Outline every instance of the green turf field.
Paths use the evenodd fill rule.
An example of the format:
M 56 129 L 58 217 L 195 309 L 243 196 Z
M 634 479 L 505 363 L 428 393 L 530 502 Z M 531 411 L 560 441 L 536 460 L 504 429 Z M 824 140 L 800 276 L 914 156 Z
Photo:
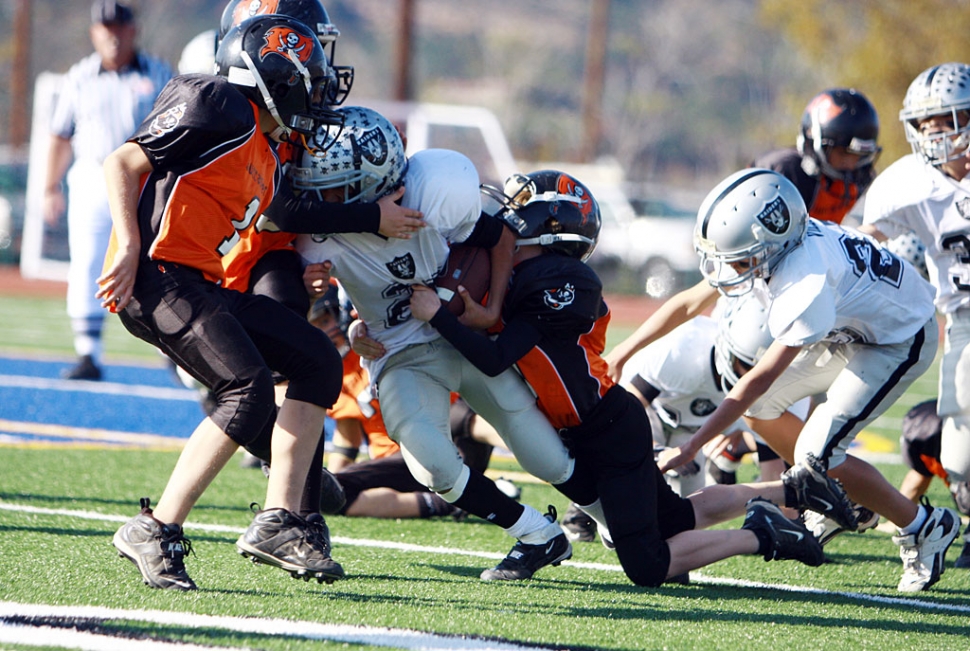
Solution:
M 266 649 L 475 648 L 521 648 L 526 644 L 558 649 L 746 649 L 773 651 L 785 648 L 966 650 L 970 624 L 970 572 L 951 567 L 962 541 L 951 548 L 945 576 L 930 591 L 905 597 L 894 590 L 901 571 L 897 548 L 883 530 L 839 536 L 826 549 L 832 563 L 814 569 L 791 561 L 767 563 L 753 556 L 730 559 L 692 574 L 692 585 L 646 589 L 633 586 L 619 570 L 615 556 L 598 543 L 576 545 L 572 561 L 540 572 L 533 580 L 510 585 L 481 583 L 477 574 L 506 554 L 512 542 L 502 531 L 480 520 L 395 521 L 330 517 L 335 559 L 342 563 L 349 578 L 329 586 L 295 580 L 280 570 L 251 564 L 234 552 L 234 541 L 252 518 L 248 506 L 266 493 L 262 474 L 231 462 L 198 503 L 185 528 L 194 550 L 186 565 L 201 589 L 188 595 L 156 591 L 144 587 L 134 566 L 116 555 L 109 540 L 122 521 L 137 512 L 139 496 L 158 497 L 177 458 L 172 452 L 0 447 L 0 614 L 30 609 L 52 626 L 78 625 L 76 617 L 96 619 L 96 633 L 192 643 L 203 647 Z M 69 333 L 61 302 L 0 298 L 0 349 L 71 358 Z M 105 339 L 108 357 L 155 360 L 155 353 L 111 322 Z M 541 510 L 552 503 L 563 513 L 567 502 L 547 485 L 523 482 L 523 500 Z M 379 627 L 456 636 L 417 640 L 390 638 L 375 628 L 341 629 L 334 626 Z M 1 649 L 80 648 L 80 644 L 54 644 L 43 633 L 28 642 L 0 643 Z M 951 504 L 942 483 L 935 481 L 929 496 L 935 504 Z M 904 467 L 879 464 L 890 481 L 899 484 Z M 513 462 L 497 460 L 498 472 L 515 473 Z M 80 606 L 113 609 L 95 617 Z M 935 376 L 918 390 L 932 396 Z M 752 479 L 754 466 L 742 465 L 742 479 Z M 270 622 L 262 632 L 252 632 L 265 619 Z M 907 404 L 924 399 L 914 390 Z M 6 633 L 8 620 L 0 620 L 0 636 Z M 899 435 L 885 427 L 887 442 Z M 629 333 L 616 331 L 611 344 Z

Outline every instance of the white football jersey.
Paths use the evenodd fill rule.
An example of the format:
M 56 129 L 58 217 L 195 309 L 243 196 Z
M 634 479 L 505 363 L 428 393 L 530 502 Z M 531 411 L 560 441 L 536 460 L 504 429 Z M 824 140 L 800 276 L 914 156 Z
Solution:
M 926 262 L 930 279 L 936 289 L 936 306 L 942 313 L 950 313 L 961 307 L 970 305 L 970 176 L 958 183 L 934 167 L 924 163 L 921 157 L 911 153 L 892 164 L 876 178 L 869 190 L 865 201 L 863 223 L 873 225 L 890 238 L 912 231 L 926 247 Z
M 704 315 L 692 319 L 634 354 L 624 366 L 620 383 L 629 386 L 638 376 L 660 392 L 651 402 L 661 420 L 669 427 L 693 432 L 699 428 L 722 401 L 725 396 L 714 366 L 713 349 L 718 330 L 717 321 Z M 738 427 L 744 425 L 739 420 Z
M 802 243 L 780 262 L 766 283 L 769 302 L 768 323 L 772 338 L 790 346 L 804 346 L 823 341 L 835 344 L 857 343 L 874 344 L 893 344 L 903 342 L 920 330 L 934 314 L 933 288 L 908 262 L 902 261 L 868 237 L 856 231 L 844 229 L 832 223 L 809 219 L 806 235 Z
M 473 164 L 466 156 L 450 150 L 432 149 L 416 153 L 409 160 L 402 205 L 422 212 L 427 225 L 408 240 L 393 238 L 367 233 L 338 234 L 324 238 L 302 234 L 297 240 L 297 248 L 305 264 L 331 261 L 333 275 L 337 277 L 351 299 L 370 336 L 383 344 L 387 353 L 378 360 L 362 360 L 373 382 L 377 381 L 386 359 L 409 345 L 424 343 L 440 338 L 438 332 L 427 323 L 412 318 L 409 303 L 413 284 L 432 285 L 435 277 L 445 266 L 450 243 L 464 241 L 471 234 L 481 213 L 481 199 L 478 174 Z

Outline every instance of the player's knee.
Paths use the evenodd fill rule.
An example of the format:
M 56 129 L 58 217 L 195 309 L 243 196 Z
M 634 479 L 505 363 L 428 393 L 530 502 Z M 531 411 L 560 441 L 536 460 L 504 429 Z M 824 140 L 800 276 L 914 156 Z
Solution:
M 223 429 L 230 438 L 241 445 L 246 446 L 255 441 L 269 424 L 273 422 L 276 412 L 274 384 L 272 374 L 268 368 L 255 369 L 251 375 L 238 378 L 238 382 L 228 388 L 220 388 L 213 392 L 216 406 L 211 415 L 212 420 Z
M 341 391 L 343 367 L 339 354 L 332 345 L 309 348 L 305 356 L 288 375 L 289 383 L 286 393 L 288 399 L 298 400 L 329 409 L 336 401 Z
M 658 587 L 665 582 L 670 565 L 670 552 L 666 542 L 662 541 L 658 544 L 645 541 L 643 537 L 630 536 L 613 539 L 618 558 L 625 573 L 632 583 L 644 587 Z

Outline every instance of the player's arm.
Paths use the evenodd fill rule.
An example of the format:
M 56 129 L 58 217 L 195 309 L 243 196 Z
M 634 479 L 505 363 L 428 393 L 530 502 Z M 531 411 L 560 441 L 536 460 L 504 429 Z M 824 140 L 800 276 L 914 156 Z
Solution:
M 697 316 L 702 314 L 716 302 L 718 292 L 705 279 L 693 286 L 680 292 L 669 299 L 662 305 L 629 337 L 615 346 L 604 358 L 609 365 L 609 372 L 614 381 L 619 381 L 623 367 L 632 355 L 649 344 L 672 331 L 678 326 Z
M 465 305 L 465 312 L 458 318 L 459 322 L 473 329 L 486 330 L 497 323 L 501 315 L 502 306 L 508 287 L 513 265 L 513 255 L 516 243 L 516 234 L 500 220 L 483 213 L 471 235 L 461 243 L 489 249 L 491 277 L 485 306 L 478 304 L 463 287 L 459 287 L 458 291 Z
M 657 461 L 661 471 L 682 465 L 693 459 L 703 446 L 717 435 L 731 427 L 759 397 L 763 395 L 790 364 L 801 350 L 800 346 L 791 346 L 775 341 L 753 368 L 744 374 L 717 408 L 691 438 L 688 442 L 678 448 L 672 449 Z
M 374 203 L 343 203 L 321 200 L 312 192 L 295 193 L 288 175 L 284 175 L 275 198 L 264 213 L 281 231 L 303 234 L 328 233 L 328 234 L 362 232 L 407 239 L 425 225 L 421 212 L 400 206 L 396 203 L 404 194 L 403 187 Z
M 113 237 L 117 247 L 111 262 L 98 281 L 99 289 L 95 296 L 102 300 L 101 305 L 114 311 L 123 309 L 130 301 L 138 267 L 141 245 L 140 231 L 137 218 L 137 210 L 141 177 L 153 170 L 152 163 L 139 145 L 129 142 L 122 145 L 105 159 L 103 166 L 106 181 L 108 200 L 113 226 Z
M 873 224 L 862 224 L 857 227 L 857 230 L 864 234 L 868 235 L 880 242 L 886 242 L 889 238 Z
M 477 368 L 487 375 L 496 376 L 512 366 L 532 349 L 541 340 L 541 333 L 526 320 L 516 319 L 507 324 L 497 338 L 492 339 L 463 325 L 456 317 L 443 306 L 437 294 L 433 289 L 423 286 L 414 286 L 411 301 L 411 313 L 416 319 L 427 321 L 434 327 L 465 357 Z
M 44 191 L 44 219 L 50 225 L 56 225 L 65 210 L 65 202 L 62 187 L 62 182 L 73 157 L 73 153 L 70 139 L 57 135 L 52 134 L 49 143 Z

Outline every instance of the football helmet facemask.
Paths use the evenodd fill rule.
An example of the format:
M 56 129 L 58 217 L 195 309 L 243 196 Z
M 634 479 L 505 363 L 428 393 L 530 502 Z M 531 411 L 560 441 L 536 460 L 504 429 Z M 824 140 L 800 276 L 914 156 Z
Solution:
M 739 380 L 741 375 L 749 370 L 759 361 L 773 341 L 768 326 L 768 311 L 754 292 L 740 297 L 728 299 L 720 299 L 727 301 L 722 314 L 718 321 L 718 331 L 715 341 L 715 367 L 720 376 L 722 388 L 726 394 Z
M 805 160 L 808 171 L 818 170 L 828 178 L 856 184 L 859 174 L 874 163 L 881 151 L 877 143 L 879 128 L 878 116 L 874 107 L 862 94 L 853 89 L 837 88 L 822 91 L 810 101 L 803 113 L 796 147 Z M 860 157 L 853 170 L 838 170 L 830 163 L 829 152 L 833 147 L 841 147 Z
M 482 186 L 482 193 L 501 204 L 497 215 L 517 234 L 517 244 L 522 245 L 538 244 L 548 249 L 585 261 L 594 250 L 601 226 L 601 216 L 599 206 L 589 189 L 575 178 L 565 173 L 552 170 L 543 170 L 524 175 L 515 173 L 505 181 L 503 189 L 487 185 Z
M 306 151 L 299 164 L 292 167 L 289 172 L 294 188 L 313 192 L 323 201 L 322 190 L 343 188 L 345 203 L 356 202 L 371 203 L 401 187 L 407 167 L 404 144 L 398 131 L 388 119 L 372 109 L 352 106 L 336 109 L 343 122 L 343 128 L 335 136 L 327 126 L 322 126 L 310 141 L 313 147 L 326 151 L 322 156 Z
M 808 216 L 804 201 L 794 185 L 779 173 L 767 169 L 749 168 L 732 174 L 716 186 L 707 196 L 699 209 L 694 235 L 695 249 L 701 257 L 700 270 L 709 283 L 728 296 L 741 295 L 751 290 L 757 278 L 767 279 L 780 261 L 802 242 L 806 231 Z
M 291 18 L 278 15 L 268 15 L 250 19 L 230 29 L 219 45 L 216 55 L 216 73 L 224 77 L 260 107 L 269 111 L 286 135 L 295 132 L 304 136 L 314 135 L 318 124 L 340 125 L 340 115 L 328 107 L 329 89 L 335 82 L 335 76 L 318 41 L 305 25 Z
M 260 15 L 275 14 L 289 16 L 310 27 L 315 33 L 336 75 L 337 83 L 330 87 L 331 97 L 329 103 L 333 105 L 339 105 L 345 100 L 351 89 L 354 79 L 354 68 L 350 66 L 338 66 L 334 64 L 335 45 L 340 32 L 332 22 L 323 4 L 318 0 L 231 0 L 224 9 L 220 22 L 219 39 L 223 38 L 231 28 L 246 20 Z
M 900 119 L 903 123 L 907 139 L 915 153 L 921 156 L 927 164 L 938 166 L 965 156 L 970 140 L 970 66 L 962 63 L 946 63 L 929 68 L 918 75 L 910 85 L 904 98 Z M 949 125 L 947 129 L 933 133 L 921 133 L 920 123 L 933 116 L 940 116 L 948 120 Z

